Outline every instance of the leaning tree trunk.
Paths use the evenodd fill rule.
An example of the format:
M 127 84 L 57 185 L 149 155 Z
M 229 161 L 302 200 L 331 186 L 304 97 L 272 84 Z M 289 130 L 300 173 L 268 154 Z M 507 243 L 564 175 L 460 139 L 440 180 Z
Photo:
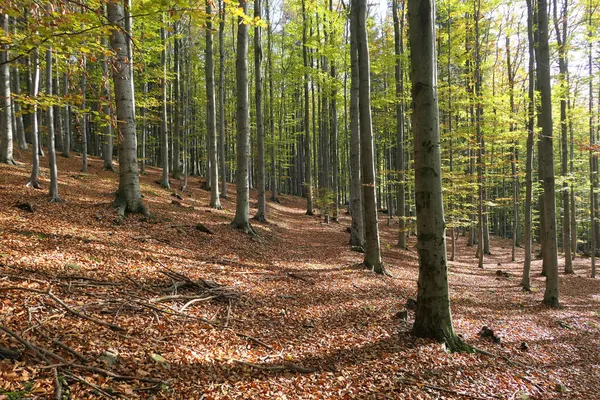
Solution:
M 249 178 L 248 174 L 250 150 L 250 132 L 249 109 L 248 86 L 248 25 L 244 23 L 242 17 L 239 17 L 236 56 L 236 96 L 237 94 L 236 127 L 237 132 L 236 143 L 237 147 L 236 194 L 237 203 L 235 216 L 232 222 L 232 226 L 247 233 L 254 234 L 254 231 L 249 221 Z M 239 5 L 246 16 L 248 10 L 248 4 L 245 0 L 240 0 Z
M 134 107 L 133 88 L 130 81 L 131 77 L 130 65 L 128 61 L 127 50 L 127 40 L 131 40 L 124 32 L 124 12 L 123 5 L 119 2 L 107 4 L 109 22 L 115 25 L 111 35 L 111 46 L 115 54 L 113 61 L 113 68 L 114 94 L 116 107 L 117 129 L 119 139 L 119 185 L 115 204 L 119 209 L 119 213 L 122 217 L 127 213 L 147 213 L 141 199 L 137 158 L 137 143 Z
M 208 17 L 206 21 L 205 38 L 206 36 L 205 61 L 206 84 L 207 106 L 207 132 L 209 139 L 209 155 L 211 166 L 210 172 L 212 185 L 211 184 L 210 208 L 221 209 L 220 199 L 219 201 L 218 159 L 217 155 L 216 118 L 214 80 L 213 41 L 212 26 L 212 11 L 211 0 L 206 1 L 206 10 Z
M 365 252 L 364 263 L 366 267 L 371 268 L 377 273 L 384 274 L 385 270 L 382 262 L 377 214 L 376 185 L 372 126 L 370 96 L 370 63 L 367 30 L 367 0 L 354 0 L 353 9 L 356 14 L 355 23 L 352 27 L 356 30 L 359 70 L 359 109 L 361 148 L 361 164 L 365 238 Z
M 33 100 L 32 111 L 30 115 L 31 126 L 32 158 L 32 168 L 29 180 L 26 186 L 39 189 L 40 188 L 39 179 L 39 153 L 37 149 L 39 146 L 38 139 L 39 141 L 38 126 L 38 112 L 37 99 L 39 91 L 40 73 L 40 69 L 38 49 L 34 48 L 32 52 L 32 59 L 31 63 L 32 69 L 31 92 L 30 94 Z
M 555 180 L 554 175 L 553 135 L 551 93 L 550 60 L 547 3 L 547 0 L 539 0 L 538 6 L 539 52 L 539 58 L 536 63 L 539 76 L 541 99 L 541 115 L 542 129 L 540 161 L 540 167 L 542 168 L 544 205 L 542 217 L 544 222 L 543 247 L 543 261 L 546 267 L 546 288 L 544 296 L 544 303 L 554 307 L 559 306 L 559 291 L 556 234 Z
M 263 122 L 263 94 L 262 61 L 263 56 L 262 47 L 261 27 L 256 25 L 254 29 L 254 61 L 255 93 L 256 124 L 258 161 L 257 176 L 258 199 L 257 212 L 253 219 L 262 222 L 266 222 L 267 209 L 266 208 L 266 190 L 265 167 L 264 123 Z M 260 20 L 262 11 L 261 6 L 261 0 L 255 0 L 254 5 L 254 18 Z
M 16 165 L 13 156 L 13 135 L 12 128 L 11 105 L 10 73 L 8 49 L 10 45 L 6 44 L 1 47 L 0 52 L 0 142 L 0 163 L 4 163 Z M 6 36 L 9 36 L 9 17 L 5 14 L 0 14 L 0 22 Z
M 445 343 L 452 350 L 464 350 L 464 345 L 454 332 L 451 315 L 448 288 L 445 227 L 442 188 L 440 142 L 435 41 L 435 6 L 433 0 L 410 0 L 408 4 L 409 26 L 409 36 L 411 52 L 411 72 L 413 105 L 412 124 L 414 140 L 415 200 L 418 232 L 417 247 L 419 258 L 419 270 L 417 304 L 413 333 L 419 337 L 429 337 Z
M 361 181 L 360 164 L 361 166 L 360 153 L 359 107 L 359 91 L 357 34 L 356 29 L 350 29 L 351 78 L 350 101 L 350 183 L 350 207 L 352 220 L 350 236 L 350 246 L 364 246 L 364 225 L 362 199 Z M 357 14 L 351 11 L 351 26 L 356 25 L 355 19 Z

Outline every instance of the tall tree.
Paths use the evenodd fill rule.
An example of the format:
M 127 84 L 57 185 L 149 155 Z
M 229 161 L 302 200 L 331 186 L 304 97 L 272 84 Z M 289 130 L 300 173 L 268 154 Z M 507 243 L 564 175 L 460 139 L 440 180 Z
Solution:
M 38 140 L 39 140 L 38 129 L 38 109 L 37 100 L 39 91 L 40 73 L 39 57 L 37 48 L 33 48 L 31 58 L 32 78 L 30 95 L 33 100 L 32 111 L 30 115 L 31 140 L 32 144 L 32 168 L 29 180 L 26 186 L 38 189 L 40 188 L 39 179 L 39 152 L 35 150 L 39 147 Z
M 448 288 L 446 242 L 441 173 L 441 162 L 436 59 L 435 4 L 433 0 L 408 0 L 409 38 L 411 52 L 411 72 L 413 105 L 412 124 L 414 136 L 415 201 L 417 218 L 419 269 L 417 305 L 413 333 L 420 337 L 429 337 L 445 343 L 452 350 L 462 350 L 464 345 L 454 332 L 451 315 Z
M 307 29 L 306 0 L 302 0 L 302 18 L 303 23 L 302 44 L 304 74 L 303 78 L 304 104 L 304 117 L 303 121 L 304 135 L 304 165 L 305 169 L 304 184 L 306 193 L 307 203 L 306 215 L 313 215 L 313 207 L 312 178 L 310 134 L 309 85 L 309 81 L 308 72 L 309 68 L 307 42 Z
M 162 186 L 167 189 L 170 189 L 169 174 L 169 142 L 168 127 L 167 104 L 167 92 L 168 88 L 167 77 L 167 50 L 166 35 L 167 35 L 165 27 L 161 27 L 160 34 L 162 43 L 161 56 L 161 67 L 162 71 L 161 80 L 161 149 L 162 177 Z M 163 15 L 163 24 L 165 23 Z
M 362 247 L 364 244 L 364 224 L 362 198 L 361 175 L 361 161 L 359 115 L 359 82 L 358 69 L 359 71 L 358 57 L 357 34 L 356 29 L 350 28 L 350 35 L 351 80 L 350 99 L 350 190 L 350 205 L 352 220 L 350 236 L 350 245 Z M 357 25 L 355 7 L 352 3 L 350 14 L 350 26 L 353 27 Z
M 10 77 L 9 54 L 9 44 L 7 43 L 0 47 L 0 140 L 0 162 L 16 165 L 13 156 L 13 132 L 12 128 L 11 97 Z M 0 28 L 3 29 L 5 37 L 9 35 L 9 16 L 6 14 L 0 14 Z
M 371 268 L 377 273 L 383 274 L 385 271 L 381 256 L 380 241 L 377 214 L 376 183 L 370 98 L 370 63 L 367 30 L 367 0 L 353 0 L 353 8 L 357 14 L 355 20 L 356 24 L 352 28 L 356 29 L 357 35 L 357 40 L 359 87 L 359 118 L 361 145 L 361 158 L 362 188 L 364 215 L 365 243 L 365 252 L 364 263 L 366 267 Z
M 120 1 L 107 4 L 108 19 L 114 26 L 111 35 L 110 43 L 115 55 L 113 59 L 113 71 L 114 95 L 116 107 L 117 129 L 119 140 L 119 185 L 115 204 L 119 210 L 119 214 L 123 216 L 127 213 L 148 213 L 141 199 L 137 158 L 137 145 L 136 126 L 134 108 L 133 87 L 131 83 L 131 66 L 128 61 L 127 48 L 127 41 L 132 39 L 126 35 L 124 26 L 125 18 L 124 8 Z
M 209 142 L 209 155 L 211 167 L 210 171 L 211 175 L 211 186 L 210 207 L 220 209 L 219 190 L 217 146 L 216 127 L 216 109 L 215 104 L 213 46 L 213 40 L 212 11 L 211 0 L 207 0 L 206 5 L 206 9 L 207 17 L 205 33 L 206 42 L 205 53 L 206 92 L 207 100 L 207 131 Z
M 564 272 L 568 274 L 574 273 L 571 254 L 571 236 L 570 199 L 568 177 L 568 169 L 569 159 L 568 142 L 567 107 L 569 93 L 568 86 L 567 40 L 568 24 L 568 18 L 567 14 L 568 6 L 568 0 L 564 0 L 559 21 L 557 9 L 558 7 L 556 0 L 554 0 L 553 8 L 554 12 L 554 23 L 558 49 L 560 96 L 560 117 L 561 139 L 561 173 L 563 181 L 561 190 L 563 207 L 563 239 L 562 246 L 565 257 L 565 261 Z
M 225 145 L 225 58 L 224 41 L 225 19 L 225 11 L 223 5 L 223 0 L 219 0 L 219 29 L 218 33 L 219 51 L 219 81 L 218 86 L 219 120 L 218 124 L 219 136 L 218 142 L 219 148 L 219 163 L 221 171 L 221 184 L 220 197 L 227 198 L 227 188 L 226 183 L 227 177 L 226 172 Z
M 113 158 L 113 152 L 114 142 L 112 128 L 112 114 L 110 104 L 110 80 L 108 64 L 109 60 L 106 54 L 102 63 L 103 85 L 103 100 L 102 108 L 106 119 L 104 123 L 104 131 L 102 143 L 102 154 L 104 163 L 103 170 L 114 171 Z M 109 44 L 103 38 L 103 43 L 107 48 Z
M 556 228 L 555 183 L 554 172 L 553 135 L 551 93 L 550 62 L 548 11 L 547 0 L 539 0 L 538 6 L 539 52 L 539 57 L 536 61 L 540 85 L 541 101 L 541 116 L 542 130 L 540 152 L 540 167 L 542 171 L 544 205 L 541 216 L 544 222 L 542 234 L 543 248 L 543 262 L 546 267 L 546 289 L 544 295 L 544 303 L 555 307 L 559 305 L 559 291 Z
M 404 98 L 403 100 L 404 84 L 403 80 L 404 72 L 403 67 L 404 47 L 403 38 L 405 0 L 402 0 L 400 17 L 398 14 L 399 5 L 397 0 L 393 0 L 392 5 L 394 28 L 395 47 L 394 45 L 396 58 L 395 62 L 396 100 L 396 161 L 398 197 L 398 208 L 397 213 L 399 220 L 399 225 L 398 248 L 407 249 L 405 227 L 406 223 L 405 216 L 405 199 L 404 166 Z
M 254 62 L 255 94 L 256 124 L 258 152 L 257 184 L 258 190 L 258 199 L 257 212 L 254 219 L 265 223 L 267 214 L 266 203 L 266 192 L 265 159 L 264 129 L 263 114 L 263 90 L 262 67 L 263 52 L 262 51 L 262 39 L 260 23 L 256 23 L 254 30 Z M 262 10 L 261 0 L 255 0 L 254 5 L 254 15 L 255 21 L 260 21 Z
M 247 233 L 254 234 L 254 231 L 249 221 L 249 172 L 250 138 L 249 104 L 248 89 L 248 26 L 243 20 L 243 16 L 238 16 L 238 23 L 237 38 L 236 61 L 236 94 L 237 98 L 236 125 L 237 134 L 236 141 L 237 162 L 236 175 L 236 213 L 233 221 L 232 226 Z M 240 0 L 239 5 L 245 16 L 248 12 L 248 3 L 244 0 Z
M 50 175 L 50 186 L 49 188 L 50 202 L 56 202 L 60 201 L 58 194 L 58 175 L 56 159 L 54 122 L 54 106 L 48 106 L 47 113 L 48 145 L 48 155 Z M 52 48 L 48 48 L 46 51 L 46 95 L 51 97 L 53 94 L 53 74 L 52 70 L 53 60 Z

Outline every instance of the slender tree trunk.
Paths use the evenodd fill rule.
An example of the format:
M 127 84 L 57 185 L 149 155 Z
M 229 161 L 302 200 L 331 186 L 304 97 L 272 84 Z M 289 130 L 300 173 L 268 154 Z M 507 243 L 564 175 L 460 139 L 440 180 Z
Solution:
M 80 120 L 81 142 L 82 168 L 82 172 L 87 172 L 88 166 L 87 153 L 88 155 L 88 138 L 87 134 L 88 130 L 88 115 L 86 111 L 86 96 L 87 78 L 86 76 L 87 72 L 86 59 L 85 55 L 82 55 L 82 69 L 83 69 L 81 81 L 81 97 L 82 95 L 81 112 Z
M 591 2 L 588 9 L 588 37 L 589 41 L 588 46 L 588 73 L 589 77 L 588 88 L 589 89 L 588 98 L 589 130 L 590 149 L 589 150 L 590 176 L 590 228 L 591 238 L 590 243 L 591 265 L 591 277 L 596 278 L 596 240 L 597 240 L 595 227 L 596 223 L 596 205 L 595 190 L 598 184 L 597 171 L 596 156 L 593 149 L 596 144 L 594 128 L 594 121 L 593 106 L 594 102 L 593 89 L 593 60 L 592 21 L 593 12 Z
M 226 176 L 225 137 L 225 61 L 224 40 L 225 18 L 225 11 L 223 7 L 223 1 L 219 0 L 219 12 L 220 18 L 218 35 L 219 49 L 219 84 L 218 94 L 219 110 L 219 122 L 218 126 L 219 134 L 219 158 L 221 173 L 221 184 L 220 197 L 227 198 Z
M 527 111 L 528 115 L 527 129 L 526 156 L 526 163 L 525 167 L 526 173 L 526 196 L 524 210 L 524 260 L 523 275 L 521 285 L 525 290 L 530 290 L 531 286 L 530 279 L 530 272 L 532 253 L 532 213 L 533 161 L 534 134 L 535 124 L 535 71 L 534 66 L 535 60 L 533 26 L 533 13 L 532 0 L 526 0 L 528 13 L 527 22 L 528 40 L 529 62 L 528 68 L 529 72 L 528 83 L 528 107 Z
M 16 122 L 16 130 L 15 135 L 17 139 L 18 145 L 20 150 L 27 150 L 28 147 L 25 134 L 25 130 L 23 118 L 21 105 L 19 101 L 13 101 L 14 107 L 14 111 Z M 20 84 L 21 86 L 20 77 L 19 62 L 17 61 L 14 65 L 14 69 L 11 75 L 13 77 L 14 85 L 14 94 L 19 97 L 21 93 Z M 15 25 L 15 34 L 16 32 L 16 23 Z
M 352 27 L 356 29 L 359 70 L 359 101 L 361 152 L 362 189 L 364 206 L 365 252 L 364 263 L 366 267 L 371 268 L 377 273 L 381 274 L 385 272 L 381 257 L 380 241 L 377 214 L 376 183 L 371 113 L 370 94 L 370 65 L 367 28 L 367 0 L 354 0 L 356 16 L 356 24 Z
M 209 154 L 211 166 L 211 184 L 210 207 L 220 209 L 221 207 L 219 196 L 218 160 L 217 153 L 216 118 L 214 79 L 213 44 L 213 36 L 212 31 L 213 27 L 212 20 L 212 11 L 211 0 L 207 0 L 206 5 L 206 12 L 208 16 L 206 23 L 205 35 L 206 39 L 205 58 L 206 87 L 207 103 L 207 132 L 209 139 Z
M 267 63 L 269 87 L 269 126 L 271 141 L 271 175 L 270 179 L 271 201 L 279 202 L 278 197 L 278 174 L 276 158 L 278 153 L 278 143 L 276 142 L 275 131 L 274 108 L 273 70 L 273 62 L 272 57 L 273 53 L 272 42 L 272 27 L 270 18 L 271 10 L 271 0 L 266 0 L 265 5 L 267 28 Z M 281 50 L 283 53 L 283 48 Z
M 262 222 L 266 222 L 267 211 L 266 206 L 266 188 L 265 165 L 265 152 L 264 133 L 263 110 L 263 92 L 262 61 L 263 57 L 261 27 L 257 25 L 254 29 L 254 66 L 255 88 L 256 129 L 258 146 L 257 175 L 258 201 L 257 212 L 253 219 Z M 261 0 L 254 0 L 254 18 L 259 20 L 262 16 Z
M 398 208 L 397 212 L 399 221 L 398 248 L 407 249 L 406 238 L 405 200 L 404 153 L 404 98 L 403 63 L 404 37 L 403 39 L 405 0 L 402 0 L 400 18 L 398 15 L 398 4 L 397 0 L 393 0 L 392 4 L 394 25 L 396 61 L 395 66 L 396 96 L 396 165 L 398 184 Z
M 133 87 L 131 83 L 131 66 L 128 61 L 127 48 L 127 41 L 131 40 L 124 32 L 124 24 L 125 14 L 122 4 L 118 3 L 108 3 L 107 8 L 109 21 L 115 25 L 111 35 L 111 46 L 115 54 L 113 61 L 113 71 L 114 93 L 116 107 L 117 129 L 119 140 L 119 185 L 115 204 L 119 209 L 119 214 L 123 216 L 127 213 L 147 213 L 141 199 L 137 158 L 137 142 L 133 92 Z
M 71 128 L 71 106 L 67 104 L 64 108 L 64 121 L 65 133 L 63 136 L 62 155 L 66 158 L 70 158 L 71 142 L 72 129 Z M 69 77 L 66 71 L 63 75 L 63 93 L 65 97 L 69 95 Z
M 244 24 L 242 18 L 238 17 L 238 28 L 236 56 L 236 91 L 237 99 L 236 124 L 237 135 L 236 140 L 237 162 L 236 181 L 237 201 L 235 218 L 232 223 L 233 227 L 241 230 L 247 233 L 254 234 L 254 231 L 249 221 L 249 179 L 250 133 L 249 108 L 248 85 L 248 25 Z M 239 5 L 246 16 L 248 11 L 248 4 L 245 0 L 240 0 Z
M 413 333 L 419 337 L 429 337 L 445 343 L 453 351 L 464 349 L 465 345 L 455 334 L 452 321 L 448 288 L 445 227 L 442 190 L 440 138 L 437 93 L 437 81 L 435 39 L 435 3 L 431 0 L 412 0 L 408 1 L 409 37 L 411 52 L 411 72 L 413 105 L 412 124 L 414 137 L 415 200 L 416 204 L 418 233 L 417 248 L 419 259 L 419 270 L 417 304 Z
M 58 176 L 56 160 L 54 121 L 54 107 L 50 106 L 47 110 L 48 147 L 49 159 L 50 183 L 49 192 L 50 202 L 56 202 L 60 201 L 58 194 Z M 46 96 L 53 96 L 53 74 L 52 70 L 53 58 L 52 49 L 49 47 L 46 51 Z
M 174 111 L 172 129 L 173 144 L 172 175 L 174 179 L 181 179 L 182 177 L 181 161 L 182 127 L 180 122 L 181 110 L 181 101 L 180 97 L 181 89 L 180 54 L 181 40 L 179 37 L 179 21 L 174 22 L 174 50 L 173 63 L 174 77 L 175 79 L 173 85 L 173 105 Z
M 553 129 L 552 120 L 550 65 L 549 37 L 548 26 L 547 0 L 539 0 L 538 8 L 539 46 L 539 58 L 536 63 L 540 82 L 542 131 L 540 161 L 542 171 L 544 194 L 544 207 L 542 217 L 544 221 L 544 230 L 543 235 L 544 251 L 543 256 L 546 267 L 546 288 L 544 296 L 544 303 L 554 307 L 559 306 L 559 290 L 556 233 L 555 189 L 553 144 L 552 133 Z
M 554 0 L 554 21 L 558 47 L 559 69 L 559 80 L 561 88 L 560 111 L 561 143 L 561 174 L 563 178 L 562 190 L 563 214 L 563 251 L 565 254 L 565 261 L 564 272 L 568 274 L 574 273 L 571 254 L 571 244 L 570 203 L 568 176 L 568 156 L 569 158 L 568 143 L 567 108 L 567 103 L 569 94 L 568 90 L 567 81 L 568 72 L 566 42 L 567 37 L 568 19 L 566 14 L 568 5 L 568 0 L 564 0 L 563 9 L 561 17 L 562 25 L 562 32 L 559 26 L 559 22 L 557 14 L 557 1 Z
M 9 44 L 1 46 L 0 53 L 0 143 L 0 163 L 6 163 L 12 165 L 16 165 L 13 156 L 13 135 L 12 126 L 11 103 L 10 75 L 9 58 Z M 4 31 L 5 36 L 9 36 L 9 18 L 7 14 L 0 14 L 0 26 Z
M 162 186 L 167 189 L 170 189 L 169 174 L 169 143 L 168 126 L 167 103 L 167 92 L 168 88 L 167 77 L 167 56 L 166 29 L 161 26 L 160 33 L 162 42 L 161 59 L 162 74 L 161 85 L 162 102 L 161 107 L 161 140 L 162 142 L 161 147 L 162 169 Z
M 308 70 L 309 66 L 308 62 L 307 45 L 307 26 L 305 0 L 302 0 L 303 33 L 303 45 L 302 49 L 303 53 L 304 77 L 303 76 L 304 98 L 304 120 L 303 124 L 304 130 L 304 163 L 305 169 L 304 184 L 306 192 L 307 206 L 306 215 L 313 215 L 312 173 L 311 160 L 310 131 L 309 90 L 309 83 Z
M 102 63 L 103 83 L 103 103 L 102 107 L 104 115 L 108 117 L 103 128 L 104 132 L 102 143 L 102 154 L 104 163 L 103 168 L 105 170 L 114 171 L 113 158 L 113 152 L 114 144 L 112 128 L 112 115 L 110 105 L 110 79 L 108 65 L 108 56 L 105 56 Z M 108 47 L 106 40 L 103 40 L 104 44 Z
M 39 147 L 38 139 L 39 141 L 38 126 L 37 100 L 39 92 L 40 69 L 38 49 L 36 47 L 32 52 L 31 60 L 32 72 L 31 92 L 30 94 L 33 100 L 32 112 L 30 115 L 31 127 L 32 157 L 32 168 L 30 178 L 26 186 L 38 189 L 40 188 L 39 179 L 39 152 L 35 150 Z

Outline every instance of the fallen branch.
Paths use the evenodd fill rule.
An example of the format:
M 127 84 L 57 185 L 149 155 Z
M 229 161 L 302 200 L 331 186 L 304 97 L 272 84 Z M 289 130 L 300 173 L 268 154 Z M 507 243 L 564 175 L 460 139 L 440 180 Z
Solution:
M 269 365 L 253 363 L 237 359 L 229 358 L 229 360 L 239 364 L 245 365 L 257 369 L 272 372 L 283 372 L 288 371 L 288 372 L 311 373 L 316 372 L 315 369 L 305 367 L 291 363 L 286 363 L 282 365 Z
M 234 331 L 233 331 L 238 337 L 242 337 L 252 341 L 270 350 L 273 350 L 273 347 L 258 339 L 254 337 L 240 332 Z
M 186 308 L 195 303 L 209 300 L 218 297 L 216 296 L 208 296 L 210 297 L 196 298 L 191 300 L 184 305 L 179 311 L 179 312 L 183 312 Z
M 77 375 L 67 372 L 65 372 L 65 376 L 69 378 L 84 384 L 84 385 L 88 386 L 96 391 L 100 394 L 108 399 L 116 399 L 116 398 L 108 393 L 98 386 Z
M 67 311 L 76 316 L 106 327 L 116 331 L 125 331 L 125 329 L 117 325 L 105 322 L 97 318 L 86 315 L 75 310 L 70 307 L 60 299 L 56 296 L 49 290 L 45 291 L 41 290 L 23 287 L 0 287 L 0 290 L 12 290 L 27 291 L 48 296 L 62 307 Z
M 298 274 L 290 272 L 286 272 L 289 277 L 297 279 L 305 282 L 310 284 L 314 284 L 314 282 Z

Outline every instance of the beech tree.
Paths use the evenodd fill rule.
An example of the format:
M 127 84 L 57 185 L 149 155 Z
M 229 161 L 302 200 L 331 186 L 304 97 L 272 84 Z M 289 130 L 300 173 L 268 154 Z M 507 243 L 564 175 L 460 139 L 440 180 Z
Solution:
M 444 343 L 452 350 L 462 350 L 464 345 L 454 332 L 450 308 L 447 267 L 446 238 L 442 192 L 439 117 L 437 91 L 436 41 L 435 22 L 435 4 L 433 0 L 408 0 L 409 38 L 411 50 L 411 73 L 413 108 L 412 113 L 412 121 L 414 138 L 415 198 L 417 217 L 419 270 L 417 304 L 413 331 L 416 336 L 433 338 Z
M 123 5 L 119 2 L 107 4 L 108 19 L 114 26 L 111 34 L 110 43 L 115 54 L 112 63 L 115 102 L 116 106 L 117 130 L 119 139 L 119 185 L 115 204 L 119 209 L 119 214 L 123 216 L 127 213 L 148 213 L 142 202 L 141 197 L 137 159 L 137 142 L 133 92 L 133 87 L 131 83 L 131 66 L 127 54 L 127 41 L 132 39 L 125 34 L 125 15 Z
M 10 67 L 8 62 L 9 58 L 9 44 L 1 45 L 0 54 L 0 143 L 0 162 L 16 165 L 13 156 L 13 136 L 12 123 L 11 102 L 12 100 L 10 84 Z M 0 25 L 6 35 L 9 35 L 9 16 L 6 14 L 0 14 Z
M 249 178 L 250 132 L 249 109 L 248 86 L 248 25 L 243 19 L 243 15 L 238 18 L 237 42 L 236 65 L 236 94 L 237 98 L 236 125 L 237 132 L 236 143 L 237 160 L 236 183 L 237 202 L 236 207 L 236 213 L 231 226 L 253 235 L 254 231 L 249 221 Z M 243 0 L 240 0 L 239 5 L 245 16 L 248 11 L 248 3 Z

